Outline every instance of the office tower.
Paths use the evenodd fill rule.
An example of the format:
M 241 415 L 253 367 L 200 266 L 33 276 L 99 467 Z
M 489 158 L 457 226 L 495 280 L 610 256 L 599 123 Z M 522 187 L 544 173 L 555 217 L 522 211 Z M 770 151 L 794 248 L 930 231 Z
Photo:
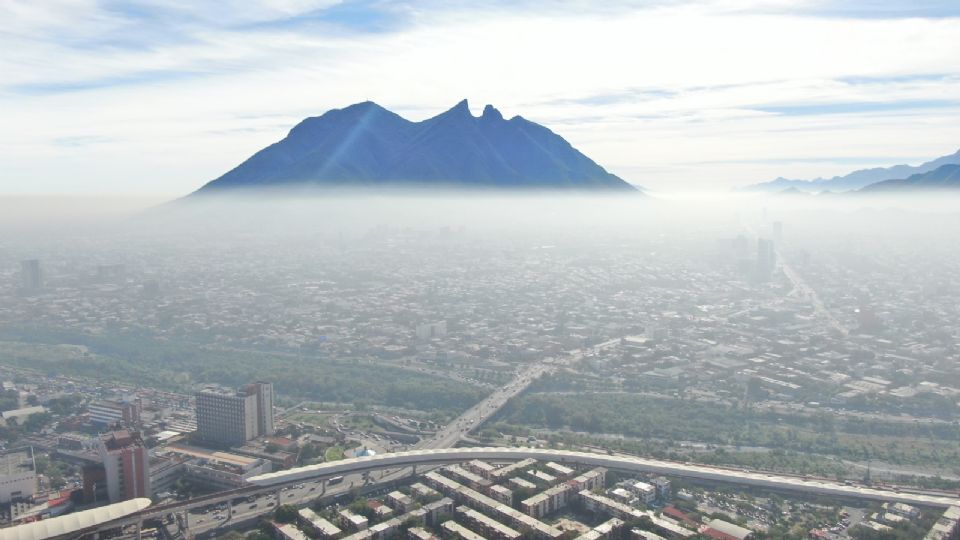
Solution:
M 248 440 L 261 436 L 271 435 L 275 432 L 273 415 L 274 405 L 274 392 L 272 383 L 259 381 L 245 385 L 234 391 L 220 387 L 207 387 L 196 394 L 197 435 L 205 442 L 228 446 L 241 445 Z
M 768 280 L 771 276 L 775 267 L 776 261 L 776 253 L 773 241 L 769 239 L 761 238 L 758 239 L 757 260 L 757 277 L 761 280 Z
M 30 291 L 36 291 L 42 288 L 42 275 L 40 261 L 36 259 L 29 260 L 21 261 L 21 271 L 22 285 L 23 289 Z
M 98 450 L 103 464 L 107 486 L 108 499 L 112 502 L 117 502 L 142 497 L 150 497 L 151 493 L 149 470 L 149 454 L 139 433 L 124 430 L 107 433 L 101 437 Z
M 241 445 L 247 441 L 256 437 L 257 425 L 256 396 L 241 396 L 231 391 L 208 388 L 197 394 L 196 399 L 197 432 L 202 440 L 208 443 L 227 446 Z
M 415 330 L 416 337 L 421 340 L 428 340 L 433 338 L 445 336 L 447 332 L 446 321 L 438 321 L 440 322 L 427 323 L 418 325 Z
M 783 223 L 780 221 L 775 221 L 772 225 L 773 239 L 776 245 L 781 245 L 783 237 Z
M 274 406 L 274 395 L 272 383 L 259 381 L 246 385 L 241 389 L 241 393 L 245 395 L 255 395 L 257 399 L 257 436 L 274 435 L 274 420 L 273 416 Z
M 197 433 L 204 442 L 227 446 L 241 445 L 258 435 L 258 406 L 256 394 L 237 393 L 226 389 L 209 387 L 196 394 Z

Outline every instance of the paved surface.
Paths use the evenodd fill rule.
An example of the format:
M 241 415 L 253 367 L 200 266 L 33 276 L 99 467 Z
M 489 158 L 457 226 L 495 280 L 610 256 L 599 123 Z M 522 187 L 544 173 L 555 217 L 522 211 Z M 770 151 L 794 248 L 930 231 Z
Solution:
M 285 485 L 298 481 L 363 470 L 386 468 L 394 466 L 430 465 L 479 459 L 497 461 L 514 461 L 530 458 L 605 467 L 611 469 L 676 476 L 771 488 L 781 490 L 835 496 L 874 501 L 887 501 L 937 507 L 960 505 L 958 497 L 919 491 L 896 491 L 843 483 L 817 478 L 771 474 L 740 469 L 683 463 L 624 455 L 534 448 L 450 448 L 417 450 L 325 463 L 261 475 L 248 480 L 253 484 L 262 486 Z

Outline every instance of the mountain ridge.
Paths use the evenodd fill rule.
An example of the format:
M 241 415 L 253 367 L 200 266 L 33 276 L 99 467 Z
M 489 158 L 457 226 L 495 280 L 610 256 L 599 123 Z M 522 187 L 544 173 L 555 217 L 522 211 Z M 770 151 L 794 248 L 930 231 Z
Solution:
M 857 193 L 877 193 L 895 191 L 899 192 L 918 191 L 924 191 L 940 189 L 960 189 L 960 164 L 945 164 L 931 171 L 915 174 L 903 179 L 888 180 L 872 184 L 860 189 Z
M 284 139 L 265 147 L 231 170 L 201 187 L 195 194 L 221 193 L 242 188 L 278 188 L 306 186 L 323 188 L 409 186 L 456 188 L 461 187 L 516 189 L 639 191 L 580 152 L 564 139 L 544 126 L 516 116 L 508 120 L 492 105 L 487 105 L 479 117 L 473 117 L 466 99 L 444 112 L 420 122 L 412 122 L 369 100 L 304 119 L 292 128 Z
M 809 180 L 788 179 L 781 176 L 774 180 L 751 185 L 741 189 L 746 191 L 763 192 L 779 192 L 785 189 L 792 188 L 807 192 L 840 191 L 854 191 L 882 181 L 904 179 L 912 175 L 926 173 L 948 164 L 960 164 L 960 149 L 957 152 L 928 161 L 916 166 L 901 164 L 888 167 L 880 167 L 857 170 L 842 176 L 835 176 L 831 178 L 820 178 Z

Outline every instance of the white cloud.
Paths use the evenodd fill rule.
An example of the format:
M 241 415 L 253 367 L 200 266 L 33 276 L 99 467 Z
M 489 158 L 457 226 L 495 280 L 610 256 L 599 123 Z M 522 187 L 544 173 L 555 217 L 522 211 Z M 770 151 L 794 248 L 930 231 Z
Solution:
M 960 147 L 960 129 L 955 122 L 960 85 L 960 25 L 956 19 L 880 19 L 828 18 L 793 14 L 797 8 L 814 9 L 814 2 L 722 0 L 597 14 L 574 8 L 554 12 L 462 9 L 418 12 L 408 27 L 389 33 L 346 33 L 325 25 L 271 27 L 267 30 L 208 23 L 217 13 L 191 11 L 194 3 L 166 4 L 165 9 L 188 17 L 175 26 L 183 35 L 152 41 L 149 46 L 76 46 L 76 40 L 136 38 L 124 33 L 143 24 L 85 2 L 65 2 L 59 11 L 43 11 L 34 4 L 6 3 L 2 9 L 14 17 L 0 26 L 0 47 L 16 53 L 0 57 L 5 89 L 0 95 L 0 169 L 0 192 L 188 192 L 233 166 L 254 151 L 278 139 L 300 118 L 369 98 L 417 120 L 433 114 L 467 96 L 475 109 L 491 101 L 508 116 L 520 114 L 553 128 L 599 162 L 637 183 L 661 188 L 739 185 L 778 176 L 837 174 L 853 168 L 857 157 L 890 156 L 935 156 Z M 293 17 L 327 4 L 296 0 L 279 0 L 236 11 L 225 19 L 248 22 Z M 814 115 L 779 115 L 763 108 L 859 103 L 926 102 L 925 107 Z M 53 92 L 60 84 L 89 90 Z

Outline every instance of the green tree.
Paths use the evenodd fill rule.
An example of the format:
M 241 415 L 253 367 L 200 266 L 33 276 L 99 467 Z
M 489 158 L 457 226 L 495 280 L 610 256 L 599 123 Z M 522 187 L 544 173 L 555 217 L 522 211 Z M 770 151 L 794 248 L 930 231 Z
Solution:
M 275 521 L 282 523 L 291 523 L 295 522 L 298 516 L 298 511 L 295 505 L 289 504 L 284 504 L 279 506 L 278 506 L 274 513 Z

